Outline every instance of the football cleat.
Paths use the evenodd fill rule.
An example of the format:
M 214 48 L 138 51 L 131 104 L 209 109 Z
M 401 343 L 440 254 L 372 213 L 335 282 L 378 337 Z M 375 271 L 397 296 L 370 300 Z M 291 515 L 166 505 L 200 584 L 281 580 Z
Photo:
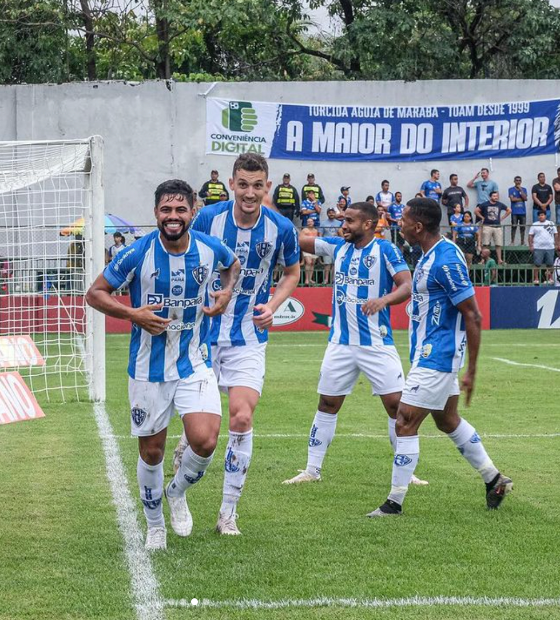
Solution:
M 173 472 L 176 474 L 180 467 L 183 454 L 188 445 L 188 442 L 183 434 L 180 439 L 174 451 L 173 456 Z
M 223 514 L 225 513 L 220 513 L 218 519 L 216 527 L 217 532 L 223 535 L 241 535 L 241 533 L 237 526 L 236 519 L 237 521 L 238 516 L 236 513 L 232 513 L 229 515 Z
M 506 495 L 510 493 L 513 489 L 513 483 L 511 479 L 499 473 L 495 480 L 487 486 L 486 501 L 488 509 L 497 509 L 500 505 Z
M 185 494 L 179 497 L 170 497 L 167 492 L 168 488 L 167 486 L 164 493 L 168 503 L 170 511 L 170 519 L 172 528 L 177 535 L 185 538 L 191 534 L 193 526 L 193 519 L 188 507 Z
M 385 503 L 375 510 L 367 514 L 366 516 L 372 518 L 380 517 L 395 516 L 402 515 L 402 506 L 397 503 L 393 501 L 388 499 Z
M 410 483 L 414 485 L 422 486 L 426 486 L 430 483 L 426 480 L 421 479 L 414 475 L 413 474 Z
M 145 544 L 145 549 L 149 551 L 165 550 L 167 549 L 166 538 L 166 527 L 153 527 L 148 529 Z
M 298 470 L 300 473 L 294 477 L 286 480 L 281 484 L 297 484 L 307 482 L 316 482 L 322 480 L 320 475 L 315 476 L 311 474 L 306 470 Z

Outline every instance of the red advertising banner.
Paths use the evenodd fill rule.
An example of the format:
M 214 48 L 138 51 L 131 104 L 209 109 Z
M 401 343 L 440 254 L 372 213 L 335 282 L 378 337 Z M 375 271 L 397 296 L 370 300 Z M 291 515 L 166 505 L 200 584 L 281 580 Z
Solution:
M 0 375 L 0 425 L 45 417 L 45 415 L 34 396 L 31 392 L 21 376 L 18 372 L 2 372 Z
M 0 368 L 16 367 L 21 366 L 44 366 L 45 362 L 35 344 L 30 336 L 0 336 Z

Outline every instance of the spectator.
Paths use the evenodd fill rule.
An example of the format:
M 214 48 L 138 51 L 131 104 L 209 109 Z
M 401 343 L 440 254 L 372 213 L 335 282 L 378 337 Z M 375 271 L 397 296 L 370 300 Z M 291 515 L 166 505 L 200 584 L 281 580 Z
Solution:
M 346 200 L 343 196 L 339 198 L 336 208 L 334 209 L 336 214 L 335 216 L 338 221 L 342 222 L 344 219 L 344 213 L 346 210 L 348 205 Z
M 521 245 L 524 245 L 525 237 L 526 213 L 527 189 L 521 185 L 523 179 L 519 176 L 514 177 L 514 186 L 509 188 L 508 193 L 511 204 L 512 217 L 511 218 L 511 244 L 514 245 L 516 229 L 519 227 Z
M 442 190 L 440 182 L 439 184 L 440 172 L 436 169 L 431 169 L 431 178 L 422 184 L 420 190 L 422 197 L 430 198 L 434 200 L 439 203 L 441 198 Z
M 113 236 L 114 243 L 106 252 L 106 264 L 108 264 L 116 255 L 127 247 L 125 242 L 125 238 L 123 234 L 119 232 L 115 232 Z
M 338 200 L 339 202 L 342 198 L 346 200 L 347 207 L 348 206 L 352 203 L 352 200 L 350 196 L 349 197 L 349 192 L 350 186 L 342 186 L 340 189 L 341 194 L 339 195 Z
M 313 277 L 314 270 L 316 261 L 318 257 L 314 254 L 305 252 L 302 252 L 304 265 L 305 277 L 304 286 L 310 286 L 315 284 Z M 315 221 L 312 217 L 308 217 L 305 225 L 300 234 L 305 237 L 313 237 L 315 238 L 319 236 L 319 232 L 315 225 Z
M 488 168 L 482 168 L 475 176 L 474 178 L 467 183 L 467 188 L 476 189 L 477 193 L 477 206 L 489 201 L 491 192 L 500 192 L 497 183 L 489 178 L 489 172 Z
M 535 267 L 533 271 L 533 282 L 536 286 L 540 284 L 540 272 L 543 265 L 547 267 L 546 275 L 546 279 L 549 284 L 553 284 L 551 269 L 555 259 L 555 250 L 558 246 L 558 233 L 553 222 L 547 219 L 545 211 L 539 211 L 538 216 L 538 220 L 530 227 L 528 236 L 529 248 L 532 253 Z
M 289 173 L 284 173 L 282 183 L 275 188 L 272 201 L 274 206 L 278 211 L 281 214 L 293 222 L 294 215 L 300 211 L 300 200 L 299 195 L 295 187 L 291 185 L 291 178 Z
M 389 229 L 389 225 L 383 207 L 377 207 L 378 215 L 379 217 L 377 225 L 374 233 L 374 237 L 380 239 L 386 239 L 386 234 Z
M 553 274 L 554 286 L 559 287 L 560 287 L 560 247 L 558 247 L 556 251 L 557 253 L 556 260 L 555 258 L 553 269 Z
M 503 230 L 501 222 L 511 213 L 511 209 L 504 204 L 498 201 L 498 191 L 493 191 L 490 195 L 490 200 L 481 204 L 476 207 L 475 212 L 478 217 L 482 219 L 482 243 L 485 248 L 489 248 L 492 241 L 494 241 L 498 263 L 503 264 L 502 256 L 503 236 Z
M 470 269 L 474 255 L 478 249 L 480 251 L 480 226 L 474 223 L 472 215 L 470 211 L 464 211 L 462 223 L 456 226 L 452 229 L 453 236 L 453 240 L 464 253 L 467 263 L 468 268 Z
M 550 205 L 552 201 L 554 193 L 551 186 L 547 184 L 545 174 L 542 172 L 538 174 L 538 183 L 532 186 L 533 212 L 533 223 L 537 222 L 539 218 L 538 217 L 540 211 L 544 212 L 547 220 L 550 218 Z
M 75 235 L 75 240 L 69 244 L 67 252 L 67 262 L 66 266 L 68 271 L 68 288 L 74 293 L 82 293 L 84 289 L 84 260 L 85 250 L 83 241 L 83 237 L 80 233 Z
M 463 208 L 461 204 L 456 204 L 454 208 L 454 213 L 450 217 L 450 225 L 453 228 L 463 223 Z
M 402 192 L 395 192 L 394 197 L 394 202 L 390 205 L 386 214 L 387 219 L 390 225 L 391 238 L 392 242 L 398 245 L 402 249 L 404 243 L 404 239 L 400 232 L 401 229 L 400 222 L 405 205 L 402 202 Z
M 302 223 L 302 226 L 306 227 L 308 219 L 314 219 L 315 227 L 318 228 L 320 220 L 321 207 L 320 203 L 316 199 L 314 190 L 309 190 L 307 194 L 307 199 L 302 202 L 300 211 Z
M 393 203 L 395 199 L 393 193 L 389 191 L 389 185 L 390 185 L 388 180 L 383 180 L 381 184 L 381 191 L 377 193 L 375 200 L 378 207 L 381 206 L 387 214 L 389 208 Z
M 204 200 L 204 205 L 211 205 L 220 202 L 220 194 L 224 191 L 229 200 L 229 194 L 226 187 L 223 182 L 219 181 L 219 174 L 217 170 L 211 170 L 211 179 L 204 183 L 199 193 L 199 197 Z
M 464 189 L 458 185 L 458 174 L 451 174 L 449 178 L 450 182 L 450 186 L 443 191 L 442 198 L 442 204 L 447 207 L 448 222 L 451 226 L 451 218 L 455 211 L 455 206 L 458 204 L 461 208 L 461 213 L 464 213 L 465 209 L 469 207 L 469 199 Z
M 370 195 L 368 195 L 366 199 L 366 202 L 368 202 L 372 204 L 375 204 L 375 200 L 374 196 Z
M 319 233 L 323 237 L 338 237 L 342 236 L 341 229 L 342 222 L 336 219 L 336 211 L 333 207 L 327 209 L 327 220 L 321 228 Z M 322 259 L 324 267 L 324 277 L 323 282 L 325 285 L 332 284 L 332 270 L 333 258 L 329 256 L 323 256 Z
M 309 191 L 312 190 L 320 205 L 323 205 L 325 201 L 325 197 L 322 189 L 315 181 L 315 176 L 312 172 L 307 175 L 307 184 L 303 186 L 301 193 L 302 201 L 305 196 L 307 196 Z
M 481 253 L 482 258 L 482 262 L 484 266 L 484 277 L 483 284 L 486 286 L 492 286 L 497 284 L 497 264 L 495 260 L 490 257 L 490 251 L 488 248 L 484 248 Z
M 557 168 L 557 177 L 553 180 L 553 184 L 555 205 L 555 214 L 557 229 L 560 234 L 560 168 Z

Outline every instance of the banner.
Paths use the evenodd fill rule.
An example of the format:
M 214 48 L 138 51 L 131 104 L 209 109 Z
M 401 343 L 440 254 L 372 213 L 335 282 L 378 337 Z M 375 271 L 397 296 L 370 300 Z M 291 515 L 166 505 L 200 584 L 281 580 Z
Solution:
M 34 419 L 41 418 L 45 415 L 37 401 L 18 372 L 2 372 L 0 375 L 0 425 Z
M 440 106 L 388 106 L 315 104 L 311 105 L 288 104 L 207 98 L 206 154 L 236 155 L 246 152 L 255 152 L 271 158 L 300 160 L 349 161 L 396 161 L 449 160 L 500 157 L 523 157 L 557 153 L 560 145 L 560 100 L 467 104 Z
M 560 289 L 556 288 L 538 287 L 492 287 L 491 292 L 491 329 L 560 329 Z

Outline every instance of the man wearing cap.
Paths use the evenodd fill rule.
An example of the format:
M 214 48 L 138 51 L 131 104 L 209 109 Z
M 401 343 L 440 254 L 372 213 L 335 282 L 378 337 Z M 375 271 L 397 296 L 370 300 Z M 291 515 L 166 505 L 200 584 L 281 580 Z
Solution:
M 300 199 L 296 188 L 290 184 L 290 173 L 285 173 L 283 176 L 283 181 L 275 188 L 273 196 L 273 204 L 280 214 L 292 221 L 293 221 L 295 213 L 299 213 L 300 207 Z
M 340 189 L 341 193 L 338 198 L 339 202 L 343 197 L 346 201 L 346 205 L 348 208 L 351 204 L 352 200 L 350 196 L 349 197 L 349 192 L 350 186 L 342 186 Z
M 224 200 L 229 200 L 229 194 L 225 185 L 223 182 L 219 181 L 219 174 L 217 170 L 211 170 L 211 179 L 203 184 L 198 196 L 203 199 L 206 206 L 211 205 Z M 222 199 L 221 194 L 225 193 L 226 197 Z
M 301 192 L 302 200 L 308 196 L 308 192 L 311 190 L 313 191 L 318 202 L 322 205 L 325 201 L 325 197 L 322 189 L 315 181 L 315 176 L 312 172 L 307 175 L 307 183 L 303 187 Z

